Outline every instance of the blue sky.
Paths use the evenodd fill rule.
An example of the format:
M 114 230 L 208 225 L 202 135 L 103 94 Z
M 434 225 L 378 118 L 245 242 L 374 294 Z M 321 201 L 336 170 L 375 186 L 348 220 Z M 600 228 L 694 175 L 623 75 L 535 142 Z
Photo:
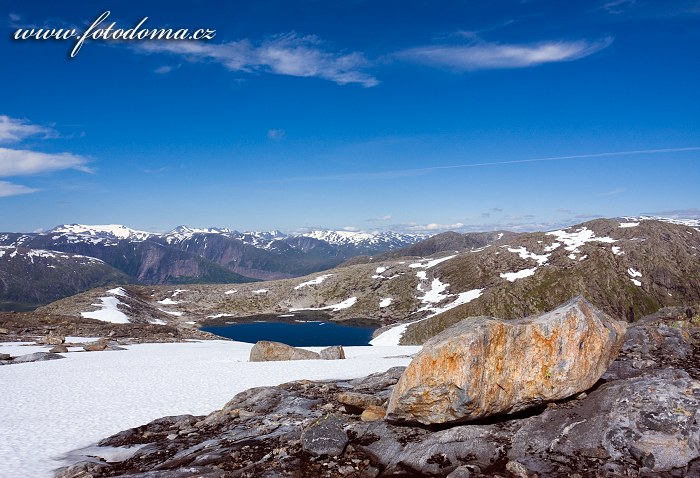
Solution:
M 118 223 L 145 230 L 164 231 L 182 223 L 197 227 L 221 226 L 241 230 L 322 228 L 435 232 L 442 230 L 542 229 L 603 216 L 657 214 L 699 217 L 700 159 L 700 1 L 605 0 L 572 2 L 550 1 L 234 1 L 1 2 L 3 83 L 0 99 L 0 230 L 31 232 L 64 223 Z M 18 28 L 74 28 L 80 34 L 107 9 L 111 16 L 99 27 L 130 28 L 148 16 L 143 28 L 212 29 L 217 35 L 209 41 L 89 40 L 71 60 L 75 40 L 13 40 Z

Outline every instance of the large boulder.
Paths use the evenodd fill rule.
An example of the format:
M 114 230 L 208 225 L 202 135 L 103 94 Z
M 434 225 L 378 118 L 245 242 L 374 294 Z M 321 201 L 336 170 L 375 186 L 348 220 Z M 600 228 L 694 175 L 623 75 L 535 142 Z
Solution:
M 392 392 L 388 407 L 387 420 L 427 424 L 461 422 L 499 414 L 513 413 L 548 402 L 569 397 L 593 386 L 616 358 L 624 340 L 626 324 L 615 320 L 598 310 L 582 297 L 576 297 L 553 311 L 536 316 L 509 321 L 485 317 L 463 320 L 429 340 L 407 368 Z
M 290 346 L 284 343 L 268 341 L 259 341 L 251 348 L 249 362 L 279 361 L 296 360 L 310 360 L 321 359 L 318 353 Z

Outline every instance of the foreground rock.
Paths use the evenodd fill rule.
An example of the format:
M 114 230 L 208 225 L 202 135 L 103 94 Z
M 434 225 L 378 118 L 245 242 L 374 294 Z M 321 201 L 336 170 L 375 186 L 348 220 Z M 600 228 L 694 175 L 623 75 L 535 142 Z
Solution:
M 584 400 L 575 402 L 571 406 L 549 409 L 542 414 L 529 420 L 512 438 L 513 446 L 507 455 L 539 473 L 551 473 L 558 469 L 551 462 L 567 463 L 580 469 L 611 461 L 617 462 L 603 467 L 608 471 L 621 473 L 629 467 L 639 467 L 655 473 L 681 468 L 691 461 L 700 457 L 700 382 L 691 379 L 685 371 L 675 369 L 655 370 L 648 375 L 605 384 Z
M 298 360 L 315 360 L 321 358 L 318 353 L 290 346 L 279 342 L 265 341 L 258 341 L 251 350 L 249 360 L 251 362 L 277 361 Z
M 433 424 L 466 421 L 498 414 L 515 412 L 574 395 L 593 386 L 616 358 L 624 340 L 626 325 L 611 318 L 595 308 L 581 296 L 550 312 L 530 318 L 508 321 L 484 317 L 465 320 L 444 331 L 425 343 L 423 350 L 415 357 L 393 391 L 388 407 L 387 418 L 394 421 Z
M 653 322 L 644 321 L 631 327 L 622 351 L 610 370 L 637 371 L 635 377 L 614 377 L 571 399 L 564 400 L 514 416 L 502 416 L 476 423 L 436 427 L 406 425 L 398 426 L 384 420 L 362 421 L 361 415 L 346 412 L 346 400 L 365 407 L 373 396 L 386 401 L 405 369 L 396 368 L 360 379 L 317 382 L 301 381 L 273 387 L 254 388 L 238 394 L 220 410 L 205 417 L 179 416 L 162 418 L 140 427 L 123 431 L 86 450 L 85 461 L 61 470 L 56 476 L 74 478 L 118 476 L 131 478 L 224 477 L 337 477 L 360 478 L 392 477 L 509 478 L 522 477 L 535 478 L 675 478 L 700 476 L 698 424 L 700 404 L 700 332 L 698 315 L 686 320 L 673 313 Z M 113 457 L 117 446 L 127 458 L 110 463 L 98 460 L 100 447 L 105 447 L 104 457 Z M 308 442 L 311 437 L 326 437 L 335 444 L 323 450 L 322 441 Z M 654 338 L 644 345 L 640 337 Z

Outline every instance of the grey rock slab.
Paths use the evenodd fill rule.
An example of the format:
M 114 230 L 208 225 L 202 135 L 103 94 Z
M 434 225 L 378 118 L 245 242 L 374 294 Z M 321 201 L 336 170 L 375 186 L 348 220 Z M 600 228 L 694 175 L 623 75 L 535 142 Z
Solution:
M 349 440 L 347 435 L 343 427 L 344 424 L 334 416 L 331 416 L 322 418 L 304 430 L 302 437 L 302 448 L 307 452 L 315 456 L 320 456 L 324 455 L 331 456 L 337 456 L 342 454 Z

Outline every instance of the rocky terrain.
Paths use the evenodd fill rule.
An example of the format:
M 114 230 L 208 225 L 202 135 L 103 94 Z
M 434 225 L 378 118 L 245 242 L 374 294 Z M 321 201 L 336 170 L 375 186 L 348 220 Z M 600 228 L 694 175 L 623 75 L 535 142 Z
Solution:
M 382 476 L 489 477 L 687 477 L 700 475 L 700 346 L 700 310 L 696 308 L 666 308 L 629 326 L 620 353 L 599 381 L 592 385 L 583 381 L 573 395 L 531 404 L 519 413 L 490 415 L 477 420 L 437 425 L 416 425 L 384 415 L 401 396 L 398 383 L 411 372 L 418 355 L 407 369 L 396 368 L 360 379 L 317 382 L 305 381 L 251 389 L 236 395 L 221 409 L 207 416 L 168 416 L 112 436 L 83 451 L 82 460 L 55 473 L 58 478 L 124 476 L 133 477 L 375 477 Z M 576 344 L 577 336 L 557 333 L 562 316 L 578 325 L 570 329 L 592 334 L 588 337 L 602 339 L 618 326 L 580 298 L 545 316 L 532 319 L 542 333 L 551 335 L 554 344 Z M 485 385 L 501 379 L 501 368 L 496 364 L 466 366 L 481 374 Z M 605 351 L 593 348 L 579 353 L 615 358 L 619 344 Z M 539 363 L 519 364 L 524 374 Z M 565 353 L 571 358 L 577 357 L 576 346 Z M 447 332 L 436 344 L 456 335 Z M 545 375 L 539 378 L 545 383 L 552 378 Z M 547 341 L 534 346 L 546 349 Z M 585 368 L 594 370 L 594 360 Z M 467 390 L 461 399 L 470 399 Z
M 177 288 L 162 286 L 125 286 L 126 296 L 121 301 L 138 300 L 140 314 L 147 320 L 162 320 L 175 327 L 191 327 L 260 314 L 289 315 L 311 310 L 325 313 L 333 320 L 366 319 L 386 328 L 404 323 L 396 339 L 403 344 L 419 344 L 466 316 L 486 315 L 514 319 L 550 310 L 574 296 L 582 294 L 597 307 L 619 320 L 632 321 L 666 307 L 700 303 L 700 232 L 696 227 L 653 220 L 608 219 L 592 221 L 562 230 L 495 237 L 496 241 L 481 248 L 440 252 L 428 257 L 403 257 L 348 265 L 300 278 L 245 284 L 208 285 L 194 284 Z M 56 302 L 42 308 L 42 312 L 73 316 L 93 310 L 101 298 L 109 295 L 104 287 Z M 128 316 L 134 305 L 120 307 Z
M 174 342 L 189 339 L 210 339 L 215 337 L 210 334 L 194 329 L 183 329 L 166 325 L 159 325 L 146 322 L 121 323 L 113 323 L 87 318 L 80 318 L 50 314 L 38 314 L 33 312 L 15 313 L 0 312 L 0 342 L 34 342 L 52 344 L 47 338 L 58 338 L 56 343 L 61 343 L 61 339 L 68 336 L 77 337 L 102 337 L 117 341 L 127 341 L 131 343 L 146 342 Z
M 60 225 L 44 234 L 0 233 L 0 304 L 7 310 L 25 310 L 102 285 L 135 283 L 144 284 L 233 283 L 294 277 L 331 268 L 350 258 L 364 254 L 374 255 L 418 242 L 425 236 L 392 233 L 366 234 L 341 231 L 317 231 L 295 235 L 286 235 L 280 232 L 240 232 L 223 229 L 194 229 L 182 226 L 164 234 L 155 234 L 116 225 L 100 226 Z

